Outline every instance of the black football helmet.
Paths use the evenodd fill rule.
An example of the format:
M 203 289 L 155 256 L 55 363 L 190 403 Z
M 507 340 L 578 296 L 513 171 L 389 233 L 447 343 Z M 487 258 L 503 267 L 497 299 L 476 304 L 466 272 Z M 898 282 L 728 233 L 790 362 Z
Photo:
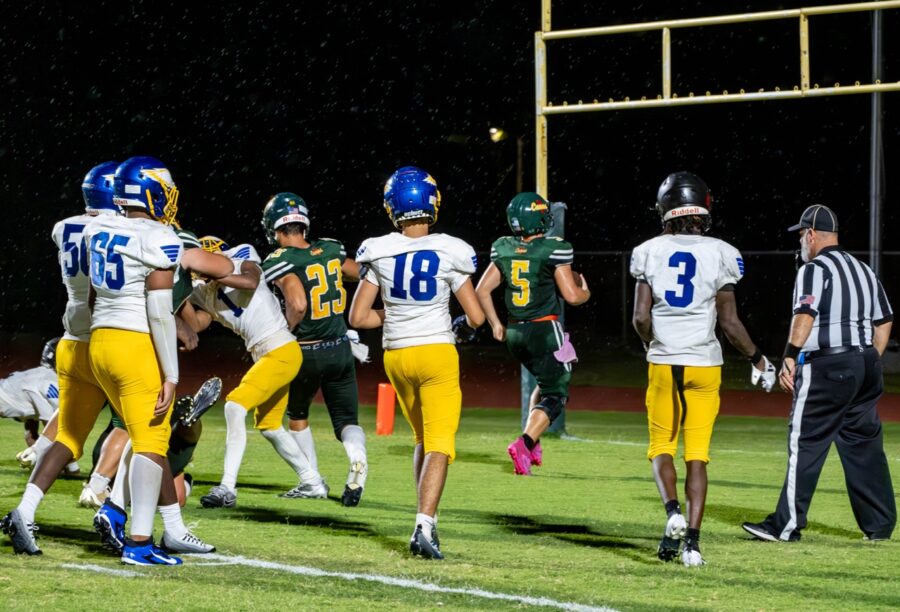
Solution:
M 43 349 L 40 363 L 42 366 L 50 368 L 54 370 L 56 369 L 56 353 L 57 345 L 61 338 L 57 337 L 46 342 Z
M 664 223 L 673 219 L 688 216 L 702 216 L 709 217 L 712 205 L 712 197 L 706 184 L 701 178 L 689 172 L 681 171 L 669 175 L 660 186 L 657 195 L 656 209 Z M 711 219 L 707 219 L 707 224 Z

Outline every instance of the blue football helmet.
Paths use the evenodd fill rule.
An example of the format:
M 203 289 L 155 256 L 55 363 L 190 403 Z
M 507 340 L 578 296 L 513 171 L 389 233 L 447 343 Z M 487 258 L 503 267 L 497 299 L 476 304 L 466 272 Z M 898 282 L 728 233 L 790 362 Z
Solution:
M 103 210 L 109 210 L 117 213 L 121 210 L 113 203 L 114 191 L 114 175 L 119 164 L 114 161 L 106 161 L 94 167 L 85 175 L 82 185 L 82 189 L 86 210 L 90 211 Z
M 153 157 L 140 156 L 130 158 L 117 167 L 114 179 L 114 203 L 121 207 L 132 207 L 142 209 L 154 219 L 166 224 L 174 224 L 177 211 L 177 202 L 179 193 L 169 171 L 161 161 Z
M 396 171 L 385 184 L 384 191 L 384 205 L 394 225 L 399 229 L 401 222 L 414 219 L 427 218 L 430 224 L 436 222 L 440 205 L 440 194 L 435 179 L 425 171 L 413 166 L 406 166 Z

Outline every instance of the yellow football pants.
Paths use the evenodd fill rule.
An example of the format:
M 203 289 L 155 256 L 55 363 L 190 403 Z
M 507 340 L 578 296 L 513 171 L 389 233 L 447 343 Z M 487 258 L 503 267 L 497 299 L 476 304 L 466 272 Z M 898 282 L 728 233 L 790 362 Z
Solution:
M 290 382 L 298 375 L 302 361 L 302 352 L 297 342 L 290 342 L 262 356 L 246 373 L 238 386 L 228 394 L 225 401 L 233 401 L 248 410 L 254 410 L 255 428 L 264 431 L 276 429 L 282 426 L 285 412 L 287 408 Z
M 106 402 L 106 396 L 96 379 L 91 369 L 89 353 L 89 343 L 63 339 L 57 345 L 56 354 L 57 374 L 59 382 L 59 404 L 57 441 L 64 445 L 72 452 L 76 460 L 82 455 L 84 443 L 91 431 L 99 414 Z
M 153 453 L 166 456 L 171 430 L 170 422 L 171 404 L 165 414 L 154 416 L 155 406 L 162 386 L 163 380 L 150 334 L 118 329 L 103 328 L 92 331 L 90 344 L 90 356 L 91 368 L 98 382 L 116 411 L 121 416 L 132 442 L 134 453 Z
M 424 444 L 424 453 L 439 452 L 448 456 L 451 463 L 455 460 L 455 436 L 460 420 L 462 397 L 459 381 L 459 360 L 455 346 L 451 344 L 432 344 L 385 351 L 383 359 L 386 373 L 396 392 L 403 414 L 413 430 L 415 444 Z
M 684 406 L 681 399 L 671 365 L 649 363 L 649 381 L 646 399 L 650 442 L 647 455 L 650 460 L 661 454 L 668 454 L 674 457 L 677 449 L 679 430 L 683 430 L 684 444 L 684 460 L 709 462 L 709 448 L 714 424 L 720 405 L 719 389 L 721 384 L 721 366 L 703 367 L 683 366 Z

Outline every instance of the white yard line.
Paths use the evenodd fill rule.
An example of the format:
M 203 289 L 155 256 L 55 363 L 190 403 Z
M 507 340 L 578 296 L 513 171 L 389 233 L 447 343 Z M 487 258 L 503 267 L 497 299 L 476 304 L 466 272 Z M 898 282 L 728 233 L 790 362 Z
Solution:
M 142 576 L 142 574 L 135 571 L 120 569 L 116 569 L 98 565 L 90 564 L 73 564 L 67 563 L 60 566 L 69 569 L 74 569 L 94 572 L 129 578 Z

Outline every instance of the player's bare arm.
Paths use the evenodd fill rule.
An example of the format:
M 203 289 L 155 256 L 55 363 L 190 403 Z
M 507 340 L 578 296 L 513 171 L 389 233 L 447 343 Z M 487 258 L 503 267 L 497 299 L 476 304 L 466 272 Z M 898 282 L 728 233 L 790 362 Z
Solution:
M 724 289 L 718 291 L 716 295 L 716 306 L 718 322 L 729 341 L 743 356 L 750 358 L 756 354 L 758 349 L 749 336 L 738 315 L 735 294 L 733 290 Z M 752 365 L 762 372 L 765 367 L 765 360 L 762 356 Z
M 805 313 L 798 313 L 793 316 L 790 329 L 788 344 L 794 347 L 802 347 L 808 338 L 813 326 L 814 321 L 814 317 Z M 796 358 L 785 355 L 779 375 L 779 383 L 783 390 L 789 393 L 793 393 L 796 362 Z
M 878 352 L 882 356 L 889 340 L 892 326 L 892 322 L 890 320 L 879 325 L 873 325 L 873 346 Z
M 635 286 L 635 293 L 632 323 L 634 328 L 646 347 L 653 339 L 652 330 L 651 314 L 652 302 L 652 292 L 649 284 L 642 281 L 638 281 Z
M 181 265 L 186 268 L 203 276 L 214 279 L 220 279 L 232 274 L 234 270 L 233 263 L 229 258 L 217 253 L 211 253 L 201 248 L 191 248 L 183 251 Z
M 491 263 L 485 271 L 478 283 L 475 292 L 487 320 L 492 329 L 494 339 L 501 342 L 505 341 L 506 335 L 506 328 L 502 323 L 497 313 L 493 302 L 492 295 L 493 291 L 501 285 L 502 281 L 502 274 L 495 264 Z
M 351 305 L 349 315 L 349 323 L 351 327 L 359 329 L 371 329 L 380 327 L 383 325 L 385 314 L 383 309 L 373 309 L 374 303 L 379 291 L 378 287 L 369 282 L 360 282 Z
M 174 269 L 164 270 L 158 269 L 151 272 L 146 278 L 145 285 L 148 295 L 148 318 L 150 322 L 151 333 L 161 368 L 163 372 L 172 371 L 176 374 L 173 381 L 171 375 L 167 375 L 160 391 L 154 411 L 155 417 L 165 414 L 175 397 L 177 382 L 177 351 L 174 346 L 168 346 L 168 342 L 175 342 L 175 325 L 174 316 L 171 310 L 172 297 L 171 293 L 174 281 Z M 168 300 L 168 311 L 164 307 L 154 306 L 154 302 L 162 300 L 155 299 L 155 292 L 161 292 L 159 295 Z
M 360 272 L 360 265 L 353 259 L 347 257 L 341 267 L 342 275 L 344 281 L 355 282 L 359 280 Z
M 178 340 L 183 345 L 179 350 L 188 351 L 193 351 L 197 346 L 199 341 L 197 333 L 178 313 L 175 317 L 176 327 L 176 335 Z
M 284 297 L 285 307 L 285 316 L 290 330 L 294 330 L 297 325 L 304 319 L 308 304 L 305 290 L 299 278 L 296 274 L 287 274 L 273 281 L 279 289 Z
M 218 279 L 219 284 L 229 287 L 241 290 L 255 290 L 259 283 L 261 276 L 261 269 L 254 261 L 241 261 L 240 274 L 236 274 L 232 273 L 222 278 Z
M 570 265 L 562 265 L 555 268 L 554 275 L 554 279 L 558 290 L 566 303 L 572 306 L 578 306 L 588 301 L 590 297 L 590 291 L 584 276 L 573 271 Z
M 462 307 L 464 311 L 468 325 L 474 329 L 479 327 L 485 322 L 485 313 L 480 303 L 472 284 L 471 279 L 467 279 L 463 285 L 459 287 L 454 294 L 457 300 Z

